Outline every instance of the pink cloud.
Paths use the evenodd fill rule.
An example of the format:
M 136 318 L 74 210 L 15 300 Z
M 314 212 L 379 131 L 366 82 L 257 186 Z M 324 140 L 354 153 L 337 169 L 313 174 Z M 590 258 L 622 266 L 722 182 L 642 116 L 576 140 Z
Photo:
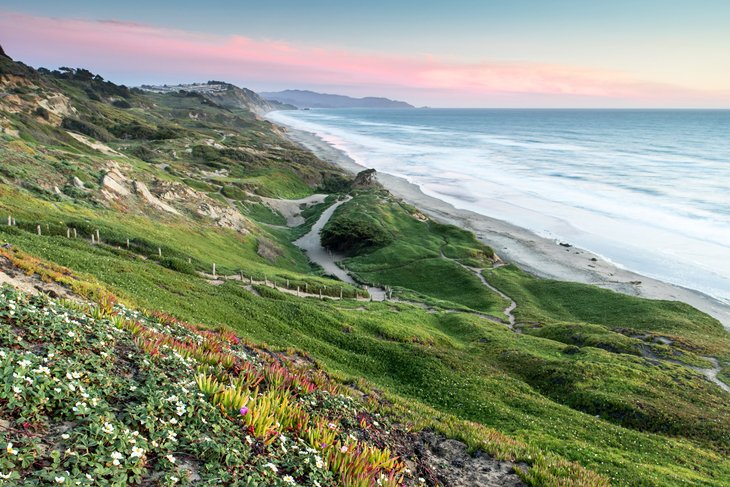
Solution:
M 0 29 L 7 52 L 21 59 L 37 60 L 52 67 L 59 65 L 90 66 L 103 72 L 126 72 L 144 81 L 146 74 L 157 79 L 166 75 L 172 82 L 180 78 L 205 80 L 212 78 L 261 84 L 284 83 L 293 86 L 332 86 L 351 87 L 355 92 L 364 87 L 379 87 L 379 94 L 408 92 L 431 93 L 442 98 L 483 99 L 493 96 L 517 94 L 583 97 L 628 100 L 649 104 L 657 104 L 680 99 L 687 103 L 704 103 L 721 98 L 727 104 L 729 94 L 708 93 L 633 79 L 626 73 L 552 64 L 487 62 L 469 64 L 442 61 L 431 56 L 417 58 L 350 51 L 340 49 L 296 45 L 284 41 L 255 39 L 242 36 L 216 36 L 115 20 L 97 21 L 40 17 L 8 12 L 0 14 Z

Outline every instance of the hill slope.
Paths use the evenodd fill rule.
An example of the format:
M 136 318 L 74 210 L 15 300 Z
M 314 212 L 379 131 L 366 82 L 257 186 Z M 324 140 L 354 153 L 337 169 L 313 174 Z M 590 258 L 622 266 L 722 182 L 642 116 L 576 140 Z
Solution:
M 730 477 L 728 392 L 702 375 L 709 369 L 727 377 L 730 355 L 729 337 L 717 321 L 681 303 L 642 300 L 587 286 L 536 279 L 511 266 L 501 266 L 497 256 L 467 231 L 435 223 L 374 185 L 354 187 L 352 178 L 284 138 L 282 131 L 243 107 L 235 91 L 228 105 L 196 92 L 153 93 L 113 84 L 83 69 L 34 70 L 3 57 L 0 61 L 0 247 L 1 278 L 12 283 L 32 281 L 47 292 L 72 294 L 96 304 L 92 308 L 62 303 L 47 304 L 5 291 L 0 320 L 4 353 L 13 355 L 0 405 L 3 420 L 14 424 L 3 446 L 24 453 L 2 457 L 0 473 L 47 480 L 73 471 L 74 458 L 66 457 L 61 431 L 76 405 L 56 402 L 33 422 L 12 388 L 13 373 L 37 380 L 17 368 L 26 351 L 42 361 L 52 349 L 64 349 L 57 373 L 70 366 L 67 359 L 97 364 L 102 351 L 112 357 L 107 367 L 171 358 L 171 342 L 192 355 L 204 328 L 233 332 L 248 344 L 226 349 L 249 354 L 262 368 L 275 349 L 284 363 L 294 360 L 297 377 L 319 376 L 312 362 L 293 358 L 301 351 L 329 375 L 333 385 L 365 402 L 357 411 L 382 414 L 382 422 L 406 433 L 428 430 L 463 442 L 482 456 L 427 462 L 440 443 L 424 431 L 418 444 L 395 437 L 361 437 L 362 428 L 340 430 L 413 462 L 405 483 L 463 484 L 479 457 L 512 461 L 521 480 L 532 485 L 725 485 Z M 238 433 L 227 439 L 195 421 L 190 432 L 209 436 L 221 450 L 203 451 L 195 436 L 185 439 L 185 464 L 241 476 L 267 475 L 268 462 L 297 483 L 327 485 L 275 443 L 277 459 L 266 444 L 271 426 L 249 436 L 268 447 L 251 454 L 245 444 L 228 460 L 220 456 L 226 441 L 242 441 Z M 294 242 L 308 231 L 328 207 L 340 201 L 330 221 L 321 221 L 325 245 L 348 255 L 341 263 L 358 282 L 379 285 L 391 299 L 371 303 L 361 286 L 336 280 L 311 263 Z M 106 367 L 102 379 L 121 391 L 126 385 L 141 388 L 130 407 L 157 401 L 152 387 Z M 183 478 L 179 464 L 166 464 L 162 451 L 146 458 L 145 473 L 132 471 L 131 445 L 125 445 L 130 476 L 163 474 Z M 156 331 L 182 340 L 156 335 L 159 351 L 120 319 L 142 316 Z M 84 456 L 114 479 L 113 450 Z M 192 383 L 200 372 L 197 363 L 173 371 L 176 380 Z M 122 346 L 102 349 L 97 340 L 117 323 L 125 334 L 109 331 Z M 39 308 L 71 313 L 79 325 L 47 317 Z M 130 412 L 120 412 L 118 428 L 136 426 Z M 245 370 L 229 371 L 218 380 L 241 381 Z M 84 424 L 78 431 L 80 441 L 100 431 Z M 256 402 L 277 381 L 264 378 Z M 243 421 L 228 411 L 221 421 Z M 202 345 L 206 354 L 221 351 L 212 345 Z M 200 326 L 178 328 L 177 319 Z M 46 437 L 52 446 L 32 446 Z M 186 473 L 184 482 L 203 482 Z M 518 307 L 504 313 L 511 298 Z M 294 405 L 303 396 L 291 390 Z M 113 298 L 125 307 L 110 308 Z M 230 461 L 241 468 L 220 467 Z M 22 303 L 23 320 L 15 314 Z M 298 410 L 287 405 L 281 414 Z

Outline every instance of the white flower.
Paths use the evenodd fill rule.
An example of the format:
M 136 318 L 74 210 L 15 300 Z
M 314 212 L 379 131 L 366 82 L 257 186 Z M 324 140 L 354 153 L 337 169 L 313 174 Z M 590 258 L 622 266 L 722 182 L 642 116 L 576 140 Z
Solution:
M 7 474 L 0 472 L 0 479 L 8 479 L 12 476 L 12 472 L 8 472 Z
M 14 393 L 19 394 L 22 392 L 22 388 L 18 386 L 13 386 L 12 388 Z
M 288 475 L 287 475 L 282 478 L 282 479 L 284 482 L 288 484 L 293 485 L 295 484 L 295 482 L 292 476 Z
M 16 455 L 18 454 L 18 450 L 13 448 L 13 443 L 11 442 L 9 442 L 6 447 L 6 451 L 11 455 Z
M 135 446 L 135 447 L 132 448 L 132 452 L 130 456 L 134 458 L 135 457 L 141 458 L 144 454 L 145 453 L 143 449 Z
M 76 335 L 73 331 L 69 331 L 66 335 L 72 338 L 76 336 Z
M 265 468 L 267 468 L 271 469 L 272 472 L 276 473 L 278 472 L 278 468 L 272 463 L 268 463 L 262 466 Z
M 166 455 L 167 460 L 174 464 L 176 462 L 176 458 L 171 454 L 167 454 L 169 455 Z
M 179 478 L 174 476 L 171 476 L 170 479 L 173 483 L 177 483 L 179 480 Z
M 319 469 L 320 469 L 324 468 L 324 464 L 323 459 L 319 456 L 315 456 L 316 467 Z
M 28 360 L 22 360 L 17 362 L 20 367 L 28 367 L 33 364 L 32 363 L 32 362 Z
M 56 477 L 54 478 L 56 483 L 61 484 L 65 482 L 65 477 L 61 476 L 62 477 Z
M 123 456 L 120 452 L 116 452 L 116 451 L 111 454 L 111 458 L 113 459 L 112 463 L 116 466 L 120 465 L 120 461 L 123 457 Z
M 62 439 L 66 440 L 70 438 L 70 435 L 65 433 L 61 435 Z

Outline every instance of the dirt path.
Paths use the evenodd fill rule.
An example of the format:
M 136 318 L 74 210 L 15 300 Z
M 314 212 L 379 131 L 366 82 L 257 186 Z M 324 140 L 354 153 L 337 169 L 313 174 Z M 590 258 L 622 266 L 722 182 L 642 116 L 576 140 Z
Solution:
M 293 243 L 304 251 L 311 261 L 321 266 L 327 274 L 333 275 L 342 281 L 357 286 L 359 285 L 344 269 L 336 264 L 343 260 L 344 256 L 332 253 L 323 247 L 320 240 L 320 233 L 338 207 L 351 200 L 351 196 L 347 196 L 346 198 L 335 203 L 324 211 L 318 220 L 312 227 L 310 231 L 302 237 Z M 374 287 L 367 287 L 368 292 L 374 301 L 383 301 L 386 297 L 386 290 Z
M 730 386 L 717 377 L 721 369 L 719 361 L 713 357 L 700 357 L 708 361 L 712 364 L 712 368 L 703 368 L 687 364 L 676 360 L 660 357 L 648 350 L 642 347 L 641 352 L 643 357 L 648 358 L 653 360 L 670 362 L 693 370 L 701 374 L 709 381 L 715 384 L 726 392 L 730 393 Z
M 514 331 L 519 332 L 519 330 L 515 328 L 516 319 L 513 313 L 512 313 L 517 306 L 517 303 L 510 297 L 489 283 L 483 273 L 484 269 L 467 266 L 456 260 L 446 257 L 442 250 L 440 251 L 441 257 L 457 264 L 463 268 L 475 274 L 483 284 L 483 285 L 510 303 L 503 311 L 508 320 L 505 324 Z M 488 315 L 485 315 L 486 318 L 494 321 L 494 318 Z M 498 321 L 504 323 L 503 319 Z

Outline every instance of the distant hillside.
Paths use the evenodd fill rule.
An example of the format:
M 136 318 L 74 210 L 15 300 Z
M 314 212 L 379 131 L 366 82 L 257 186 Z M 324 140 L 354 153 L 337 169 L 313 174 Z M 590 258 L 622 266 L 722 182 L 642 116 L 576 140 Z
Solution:
M 330 94 L 325 94 L 304 90 L 285 90 L 278 92 L 263 92 L 259 95 L 267 100 L 288 104 L 300 108 L 415 108 L 406 102 L 393 100 L 387 98 L 375 97 L 355 98 L 347 96 Z
M 158 93 L 172 93 L 183 91 L 202 94 L 201 95 L 220 106 L 226 108 L 236 108 L 249 110 L 255 113 L 264 113 L 272 110 L 291 109 L 295 109 L 296 107 L 275 101 L 265 100 L 253 91 L 246 88 L 240 88 L 232 84 L 220 81 L 208 81 L 207 83 L 155 86 L 151 85 L 142 85 L 141 89 L 147 91 Z

